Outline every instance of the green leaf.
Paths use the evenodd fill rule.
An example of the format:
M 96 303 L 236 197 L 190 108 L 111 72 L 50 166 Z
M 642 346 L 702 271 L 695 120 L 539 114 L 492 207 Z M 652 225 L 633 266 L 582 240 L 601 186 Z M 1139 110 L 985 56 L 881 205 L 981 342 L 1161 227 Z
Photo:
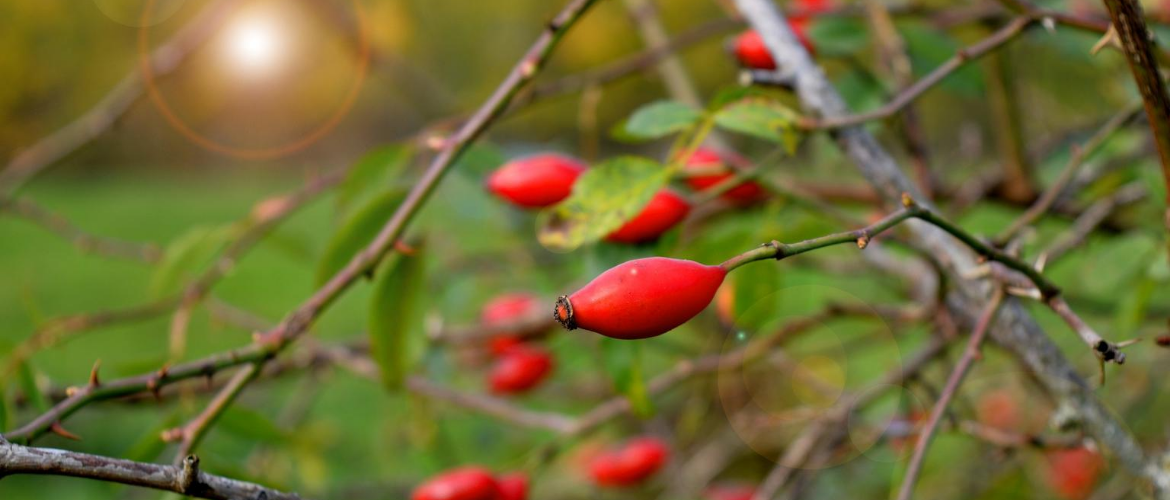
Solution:
M 606 373 L 610 374 L 616 390 L 627 398 L 635 415 L 646 419 L 654 414 L 654 409 L 647 392 L 642 362 L 641 343 L 623 341 L 604 337 L 601 342 L 601 347 Z
M 790 155 L 794 153 L 800 136 L 795 127 L 795 122 L 798 115 L 790 109 L 776 102 L 759 99 L 747 99 L 726 106 L 719 110 L 714 118 L 715 124 L 722 128 L 773 142 L 782 145 Z
M 151 291 L 156 297 L 178 292 L 183 286 L 206 268 L 226 245 L 235 231 L 233 225 L 225 226 L 203 226 L 191 228 L 173 240 L 164 250 L 163 255 L 152 276 L 150 287 Z
M 382 381 L 387 388 L 400 389 L 405 380 L 410 364 L 411 352 L 410 335 L 421 330 L 422 310 L 421 303 L 425 290 L 425 265 L 421 246 L 416 246 L 416 255 L 395 254 L 379 269 L 370 303 L 367 329 L 370 341 L 371 355 L 380 368 Z
M 573 250 L 584 244 L 597 241 L 638 214 L 660 188 L 664 187 L 672 171 L 651 160 L 639 157 L 627 156 L 609 160 L 586 171 L 577 181 L 570 197 L 559 204 L 541 211 L 537 218 L 538 239 L 546 248 L 562 251 Z
M 339 212 L 344 213 L 360 202 L 364 194 L 368 191 L 378 192 L 396 185 L 402 176 L 403 170 L 410 165 L 415 153 L 414 147 L 409 144 L 393 144 L 375 149 L 363 156 L 349 171 L 342 183 L 338 186 L 336 204 Z
M 818 55 L 825 56 L 848 55 L 854 55 L 866 49 L 870 44 L 869 30 L 865 21 L 862 17 L 824 16 L 816 19 L 809 27 L 808 34 L 817 50 Z
M 49 400 L 43 393 L 37 383 L 34 371 L 27 360 L 19 364 L 18 372 L 18 376 L 20 387 L 27 401 L 40 413 L 46 413 L 51 407 Z
M 375 197 L 347 220 L 345 224 L 332 237 L 318 265 L 315 282 L 318 287 L 324 284 L 346 265 L 356 253 L 369 244 L 400 204 L 405 195 L 404 189 L 394 188 Z
M 915 77 L 920 78 L 936 68 L 955 55 L 961 47 L 957 40 L 945 32 L 927 24 L 918 22 L 899 22 L 897 26 L 905 41 Z M 981 95 L 985 90 L 985 85 L 978 65 L 967 65 L 948 76 L 940 82 L 939 86 L 949 91 L 972 97 Z
M 622 138 L 642 141 L 656 139 L 685 130 L 690 127 L 702 117 L 702 112 L 690 106 L 676 101 L 659 101 L 643 106 L 634 112 L 624 124 Z

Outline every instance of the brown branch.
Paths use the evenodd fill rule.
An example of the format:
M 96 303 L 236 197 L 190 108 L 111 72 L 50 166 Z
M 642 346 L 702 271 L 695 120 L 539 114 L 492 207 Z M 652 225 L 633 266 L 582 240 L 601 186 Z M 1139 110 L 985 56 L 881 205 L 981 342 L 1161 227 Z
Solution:
M 966 375 L 975 361 L 980 357 L 980 351 L 983 341 L 1004 297 L 1003 290 L 997 290 L 981 315 L 970 337 L 966 349 L 949 376 L 943 390 L 935 404 L 924 428 L 917 439 L 912 457 L 898 495 L 898 500 L 909 500 L 925 459 L 926 453 L 950 402 L 957 392 Z
M 873 120 L 887 118 L 900 111 L 925 92 L 968 63 L 993 50 L 997 49 L 1021 34 L 1035 19 L 1027 15 L 1016 18 L 991 35 L 972 45 L 962 49 L 954 56 L 933 70 L 927 75 L 898 93 L 892 100 L 875 110 L 853 115 L 802 120 L 801 127 L 811 130 L 822 129 L 835 129 L 857 125 Z
M 157 262 L 161 256 L 161 251 L 156 245 L 149 243 L 138 243 L 96 235 L 80 229 L 64 218 L 28 200 L 9 198 L 0 198 L 0 212 L 8 212 L 43 228 L 66 240 L 80 251 L 105 256 L 151 263 Z
M 195 449 L 214 423 L 234 401 L 242 391 L 245 385 L 257 377 L 261 371 L 259 363 L 253 363 L 245 366 L 237 371 L 228 383 L 197 417 L 182 427 L 164 432 L 162 436 L 163 441 L 181 441 L 174 461 L 178 464 L 187 457 L 193 454 Z
M 0 477 L 19 474 L 49 475 L 84 478 L 173 492 L 192 497 L 212 499 L 249 500 L 264 498 L 271 500 L 297 500 L 301 498 L 298 494 L 279 491 L 255 484 L 206 473 L 198 470 L 198 459 L 192 456 L 180 465 L 172 466 L 138 462 L 64 450 L 30 447 L 0 442 Z
M 0 174 L 0 198 L 7 198 L 28 179 L 98 137 L 116 123 L 145 92 L 145 86 L 137 65 L 100 101 L 84 114 L 66 126 L 25 149 L 15 156 Z M 157 78 L 174 72 L 196 48 L 202 45 L 221 25 L 223 21 L 233 9 L 238 0 L 217 0 L 206 7 L 166 42 L 155 49 L 149 56 L 149 68 Z
M 1102 0 L 1108 9 L 1135 82 L 1142 97 L 1151 132 L 1160 157 L 1162 170 L 1167 188 L 1166 199 L 1167 206 L 1164 218 L 1164 225 L 1170 231 L 1170 96 L 1167 92 L 1155 57 L 1153 38 L 1146 25 L 1141 5 L 1135 0 Z
M 1061 195 L 1068 184 L 1074 177 L 1079 167 L 1118 130 L 1131 120 L 1140 109 L 1136 103 L 1116 114 L 1104 124 L 1088 139 L 1083 142 L 1079 147 L 1074 146 L 1070 157 L 1061 172 L 1053 183 L 1027 210 L 996 237 L 995 243 L 999 246 L 1005 245 L 1012 239 L 1024 228 L 1032 224 L 1047 212 Z

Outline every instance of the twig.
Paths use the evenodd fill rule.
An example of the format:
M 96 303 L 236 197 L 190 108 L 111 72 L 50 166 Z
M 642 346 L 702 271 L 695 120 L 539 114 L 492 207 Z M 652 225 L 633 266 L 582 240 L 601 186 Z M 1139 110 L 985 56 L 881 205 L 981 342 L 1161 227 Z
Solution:
M 257 377 L 261 371 L 259 363 L 252 363 L 238 370 L 228 383 L 197 417 L 182 427 L 163 432 L 163 441 L 172 441 L 179 440 L 180 444 L 176 456 L 176 464 L 180 463 L 186 457 L 192 454 L 209 429 L 238 396 L 246 384 Z
M 947 408 L 972 365 L 980 356 L 980 348 L 996 313 L 1004 297 L 1004 291 L 997 289 L 978 321 L 971 335 L 964 353 L 951 372 L 944 388 L 933 408 L 925 426 L 916 441 L 913 453 L 906 474 L 899 491 L 898 500 L 909 500 L 912 494 L 914 485 L 921 470 L 929 446 Z
M 1052 207 L 1070 181 L 1073 179 L 1078 169 L 1085 161 L 1091 155 L 1118 130 L 1131 120 L 1141 108 L 1135 103 L 1115 115 L 1104 124 L 1088 139 L 1078 147 L 1074 147 L 1071 155 L 1060 174 L 1050 187 L 1041 194 L 1040 198 L 996 237 L 995 242 L 996 246 L 1004 246 L 1024 228 L 1032 224 Z
M 0 172 L 0 198 L 8 197 L 28 179 L 103 133 L 119 120 L 144 93 L 145 88 L 141 73 L 135 69 L 126 75 L 106 96 L 83 115 L 59 130 L 23 150 L 8 163 L 7 168 Z M 175 71 L 198 46 L 202 45 L 219 27 L 239 0 L 217 0 L 206 7 L 192 20 L 166 42 L 155 49 L 149 56 L 149 66 L 156 77 L 164 76 Z
M 1091 232 L 1119 207 L 1131 204 L 1143 198 L 1148 194 L 1142 182 L 1138 181 L 1124 186 L 1115 193 L 1092 204 L 1076 220 L 1068 231 L 1054 239 L 1051 245 L 1041 253 L 1045 258 L 1049 266 L 1069 251 L 1080 245 Z
M 0 212 L 7 212 L 40 226 L 66 240 L 82 252 L 149 263 L 156 263 L 161 256 L 161 251 L 156 245 L 149 243 L 138 243 L 96 235 L 80 229 L 64 218 L 28 200 L 9 198 L 0 198 Z
M 938 338 L 931 338 L 928 344 L 903 364 L 895 367 L 889 371 L 874 384 L 842 397 L 837 404 L 825 411 L 819 419 L 813 422 L 789 445 L 774 467 L 761 483 L 751 500 L 769 500 L 775 497 L 792 476 L 793 472 L 807 462 L 821 441 L 833 432 L 843 431 L 842 425 L 848 417 L 858 409 L 870 404 L 892 387 L 898 386 L 919 372 L 933 360 L 945 352 L 946 343 Z
M 300 500 L 299 494 L 279 491 L 256 484 L 205 473 L 198 470 L 198 459 L 193 457 L 181 465 L 173 466 L 139 462 L 57 449 L 29 447 L 12 443 L 0 444 L 0 476 L 23 474 L 64 476 L 98 480 L 173 492 L 192 497 L 213 499 L 248 500 L 264 498 L 271 500 Z
M 1145 18 L 1141 5 L 1135 0 L 1103 0 L 1112 18 L 1112 25 L 1115 29 L 1142 99 L 1155 144 L 1158 150 L 1165 182 L 1167 187 L 1166 200 L 1170 204 L 1170 96 L 1165 87 L 1154 52 L 1153 38 L 1146 25 Z M 1164 214 L 1164 225 L 1170 231 L 1170 205 Z
M 1031 17 L 1022 16 L 1016 18 L 999 30 L 979 42 L 960 50 L 956 55 L 933 70 L 924 77 L 900 92 L 888 103 L 875 110 L 854 115 L 816 119 L 803 119 L 800 125 L 804 128 L 812 130 L 819 129 L 833 129 L 858 125 L 872 120 L 888 118 L 911 103 L 919 96 L 968 63 L 1016 38 L 1035 20 Z

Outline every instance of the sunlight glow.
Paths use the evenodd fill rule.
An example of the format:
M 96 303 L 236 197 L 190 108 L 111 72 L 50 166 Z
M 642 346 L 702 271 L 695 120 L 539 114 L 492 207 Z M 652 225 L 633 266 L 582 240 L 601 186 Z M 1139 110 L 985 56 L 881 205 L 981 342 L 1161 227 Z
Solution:
M 280 65 L 286 41 L 280 28 L 270 16 L 253 15 L 236 20 L 229 28 L 227 34 L 227 47 L 230 57 L 241 72 L 251 75 L 261 75 L 270 73 Z

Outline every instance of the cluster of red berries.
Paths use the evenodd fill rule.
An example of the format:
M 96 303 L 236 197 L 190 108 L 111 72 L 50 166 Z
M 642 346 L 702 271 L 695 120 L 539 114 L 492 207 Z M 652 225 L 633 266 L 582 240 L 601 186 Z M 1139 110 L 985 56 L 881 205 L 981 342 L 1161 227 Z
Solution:
M 490 351 L 496 359 L 488 378 L 488 384 L 491 391 L 497 394 L 516 394 L 526 392 L 536 387 L 550 375 L 554 366 L 553 358 L 548 351 L 528 341 L 547 332 L 546 325 L 540 325 L 527 331 L 517 330 L 498 333 L 490 341 Z M 544 309 L 539 298 L 528 293 L 509 293 L 498 296 L 485 304 L 481 312 L 481 323 L 486 326 L 496 328 L 501 326 L 522 324 L 526 319 L 538 314 Z
M 505 474 L 497 477 L 485 468 L 473 466 L 468 466 L 449 470 L 433 477 L 417 487 L 412 493 L 411 500 L 523 500 L 527 499 L 528 481 L 526 476 L 520 473 Z
M 487 180 L 488 191 L 520 208 L 541 208 L 555 205 L 569 196 L 576 181 L 586 168 L 581 161 L 558 154 L 538 154 L 509 162 L 492 173 Z M 606 236 L 606 240 L 615 243 L 637 244 L 653 241 L 682 221 L 690 211 L 691 205 L 687 199 L 669 188 L 663 188 L 652 197 L 642 211 Z M 708 189 L 733 176 L 733 166 L 746 164 L 746 160 L 733 154 L 723 154 L 707 148 L 700 148 L 687 159 L 685 168 L 696 173 L 687 179 L 688 184 L 697 191 Z M 722 194 L 721 198 L 731 203 L 740 205 L 753 203 L 765 198 L 764 189 L 754 182 L 747 181 Z
M 739 35 L 733 43 L 733 51 L 740 65 L 746 68 L 765 70 L 776 70 L 777 66 L 759 33 L 753 30 L 749 30 Z M 789 18 L 789 26 L 802 44 L 809 52 L 815 54 L 815 47 L 807 32 L 812 22 L 817 16 L 834 8 L 832 0 L 797 0 L 798 11 Z

